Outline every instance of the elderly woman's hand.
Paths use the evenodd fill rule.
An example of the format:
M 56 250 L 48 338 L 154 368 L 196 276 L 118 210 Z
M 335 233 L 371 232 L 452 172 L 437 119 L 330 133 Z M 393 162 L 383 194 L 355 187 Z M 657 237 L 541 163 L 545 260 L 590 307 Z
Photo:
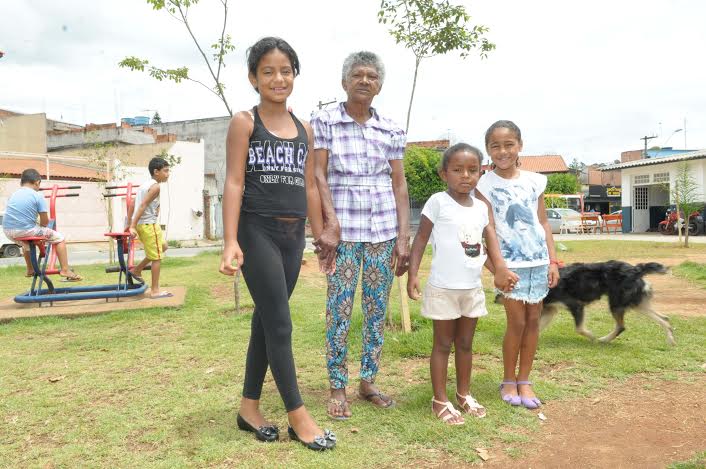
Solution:
M 321 252 L 324 258 L 328 257 L 332 252 L 335 253 L 340 241 L 341 231 L 340 226 L 337 222 L 333 223 L 325 223 L 320 237 L 312 242 L 316 249 L 315 251 L 317 254 Z
M 398 237 L 392 255 L 392 261 L 391 266 L 394 271 L 396 276 L 402 276 L 407 272 L 409 265 L 410 249 L 409 238 L 405 236 L 401 237 Z

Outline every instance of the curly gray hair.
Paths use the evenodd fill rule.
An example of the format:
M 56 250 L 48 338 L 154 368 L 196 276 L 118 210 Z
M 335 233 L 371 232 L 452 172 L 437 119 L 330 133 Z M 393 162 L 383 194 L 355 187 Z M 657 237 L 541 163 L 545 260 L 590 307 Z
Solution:
M 342 79 L 345 80 L 349 77 L 355 67 L 360 66 L 370 66 L 375 68 L 379 75 L 379 80 L 381 85 L 383 84 L 385 76 L 385 68 L 383 63 L 377 54 L 369 51 L 358 51 L 350 54 L 344 61 L 342 69 Z

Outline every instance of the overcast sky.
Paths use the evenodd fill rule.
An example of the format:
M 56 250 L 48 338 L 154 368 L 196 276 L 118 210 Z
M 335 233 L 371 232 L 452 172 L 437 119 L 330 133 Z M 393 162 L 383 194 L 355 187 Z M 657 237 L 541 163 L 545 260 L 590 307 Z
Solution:
M 464 60 L 453 54 L 422 61 L 409 134 L 410 140 L 446 138 L 482 146 L 485 129 L 497 119 L 512 119 L 522 128 L 526 155 L 560 153 L 568 164 L 574 157 L 586 163 L 618 160 L 621 151 L 641 148 L 643 135 L 657 135 L 649 144 L 685 148 L 706 148 L 706 27 L 706 2 L 699 0 L 596 0 L 589 2 L 550 0 L 480 0 L 463 2 L 472 16 L 472 22 L 490 26 L 489 39 L 498 46 L 485 61 L 474 56 Z M 165 121 L 226 115 L 224 104 L 197 84 L 157 82 L 145 74 L 119 69 L 117 63 L 126 56 L 137 55 L 165 67 L 189 66 L 194 76 L 207 80 L 203 63 L 182 25 L 163 12 L 154 12 L 144 0 L 2 0 L 0 11 L 0 50 L 6 53 L 0 61 L 0 107 L 26 113 L 45 112 L 49 117 L 77 124 L 115 122 L 121 117 L 159 113 Z M 348 53 L 365 48 L 379 53 L 387 66 L 387 80 L 373 105 L 382 113 L 404 124 L 413 75 L 413 54 L 391 40 L 384 26 L 377 23 L 378 0 L 339 1 L 331 0 L 231 0 L 228 29 L 238 49 L 228 57 L 223 77 L 232 109 L 240 110 L 256 104 L 257 97 L 248 84 L 244 56 L 246 48 L 263 35 L 278 35 L 290 42 L 299 55 L 303 68 L 290 101 L 296 113 L 307 118 L 318 102 L 346 98 L 340 86 L 341 63 Z M 190 13 L 195 32 L 205 47 L 217 40 L 221 26 L 219 0 L 202 0 Z

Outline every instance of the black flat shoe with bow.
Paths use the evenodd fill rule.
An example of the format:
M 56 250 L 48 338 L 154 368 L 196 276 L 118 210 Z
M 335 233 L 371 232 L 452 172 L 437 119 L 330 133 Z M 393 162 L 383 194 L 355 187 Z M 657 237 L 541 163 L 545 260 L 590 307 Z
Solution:
M 300 439 L 292 427 L 288 426 L 288 433 L 291 440 L 298 441 L 307 448 L 316 451 L 321 451 L 333 449 L 336 445 L 336 437 L 334 433 L 327 429 L 324 432 L 323 436 L 319 435 L 315 436 L 313 442 L 305 442 Z
M 237 418 L 237 425 L 239 429 L 245 431 L 254 433 L 256 437 L 259 441 L 266 442 L 273 442 L 279 440 L 279 431 L 278 427 L 274 425 L 262 426 L 258 428 L 254 427 L 246 421 L 238 413 Z

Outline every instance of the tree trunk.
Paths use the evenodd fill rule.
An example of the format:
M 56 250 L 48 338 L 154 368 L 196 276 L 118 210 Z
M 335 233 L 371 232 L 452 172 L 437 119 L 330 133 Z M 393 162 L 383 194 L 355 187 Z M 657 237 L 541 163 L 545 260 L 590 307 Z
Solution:
M 681 213 L 680 208 L 679 187 L 678 182 L 675 186 L 675 199 L 676 215 L 677 213 L 676 220 L 676 226 L 678 237 L 678 242 L 681 246 L 682 240 L 682 225 L 680 215 Z
M 240 295 L 239 286 L 240 270 L 238 270 L 235 275 L 234 284 L 234 293 L 235 309 L 235 313 L 236 315 L 240 314 Z
M 415 68 L 414 73 L 413 84 L 409 103 L 407 116 L 406 123 L 405 133 L 408 133 L 411 114 L 412 105 L 416 87 L 416 83 L 418 74 L 418 70 L 421 60 L 421 59 L 415 56 Z

